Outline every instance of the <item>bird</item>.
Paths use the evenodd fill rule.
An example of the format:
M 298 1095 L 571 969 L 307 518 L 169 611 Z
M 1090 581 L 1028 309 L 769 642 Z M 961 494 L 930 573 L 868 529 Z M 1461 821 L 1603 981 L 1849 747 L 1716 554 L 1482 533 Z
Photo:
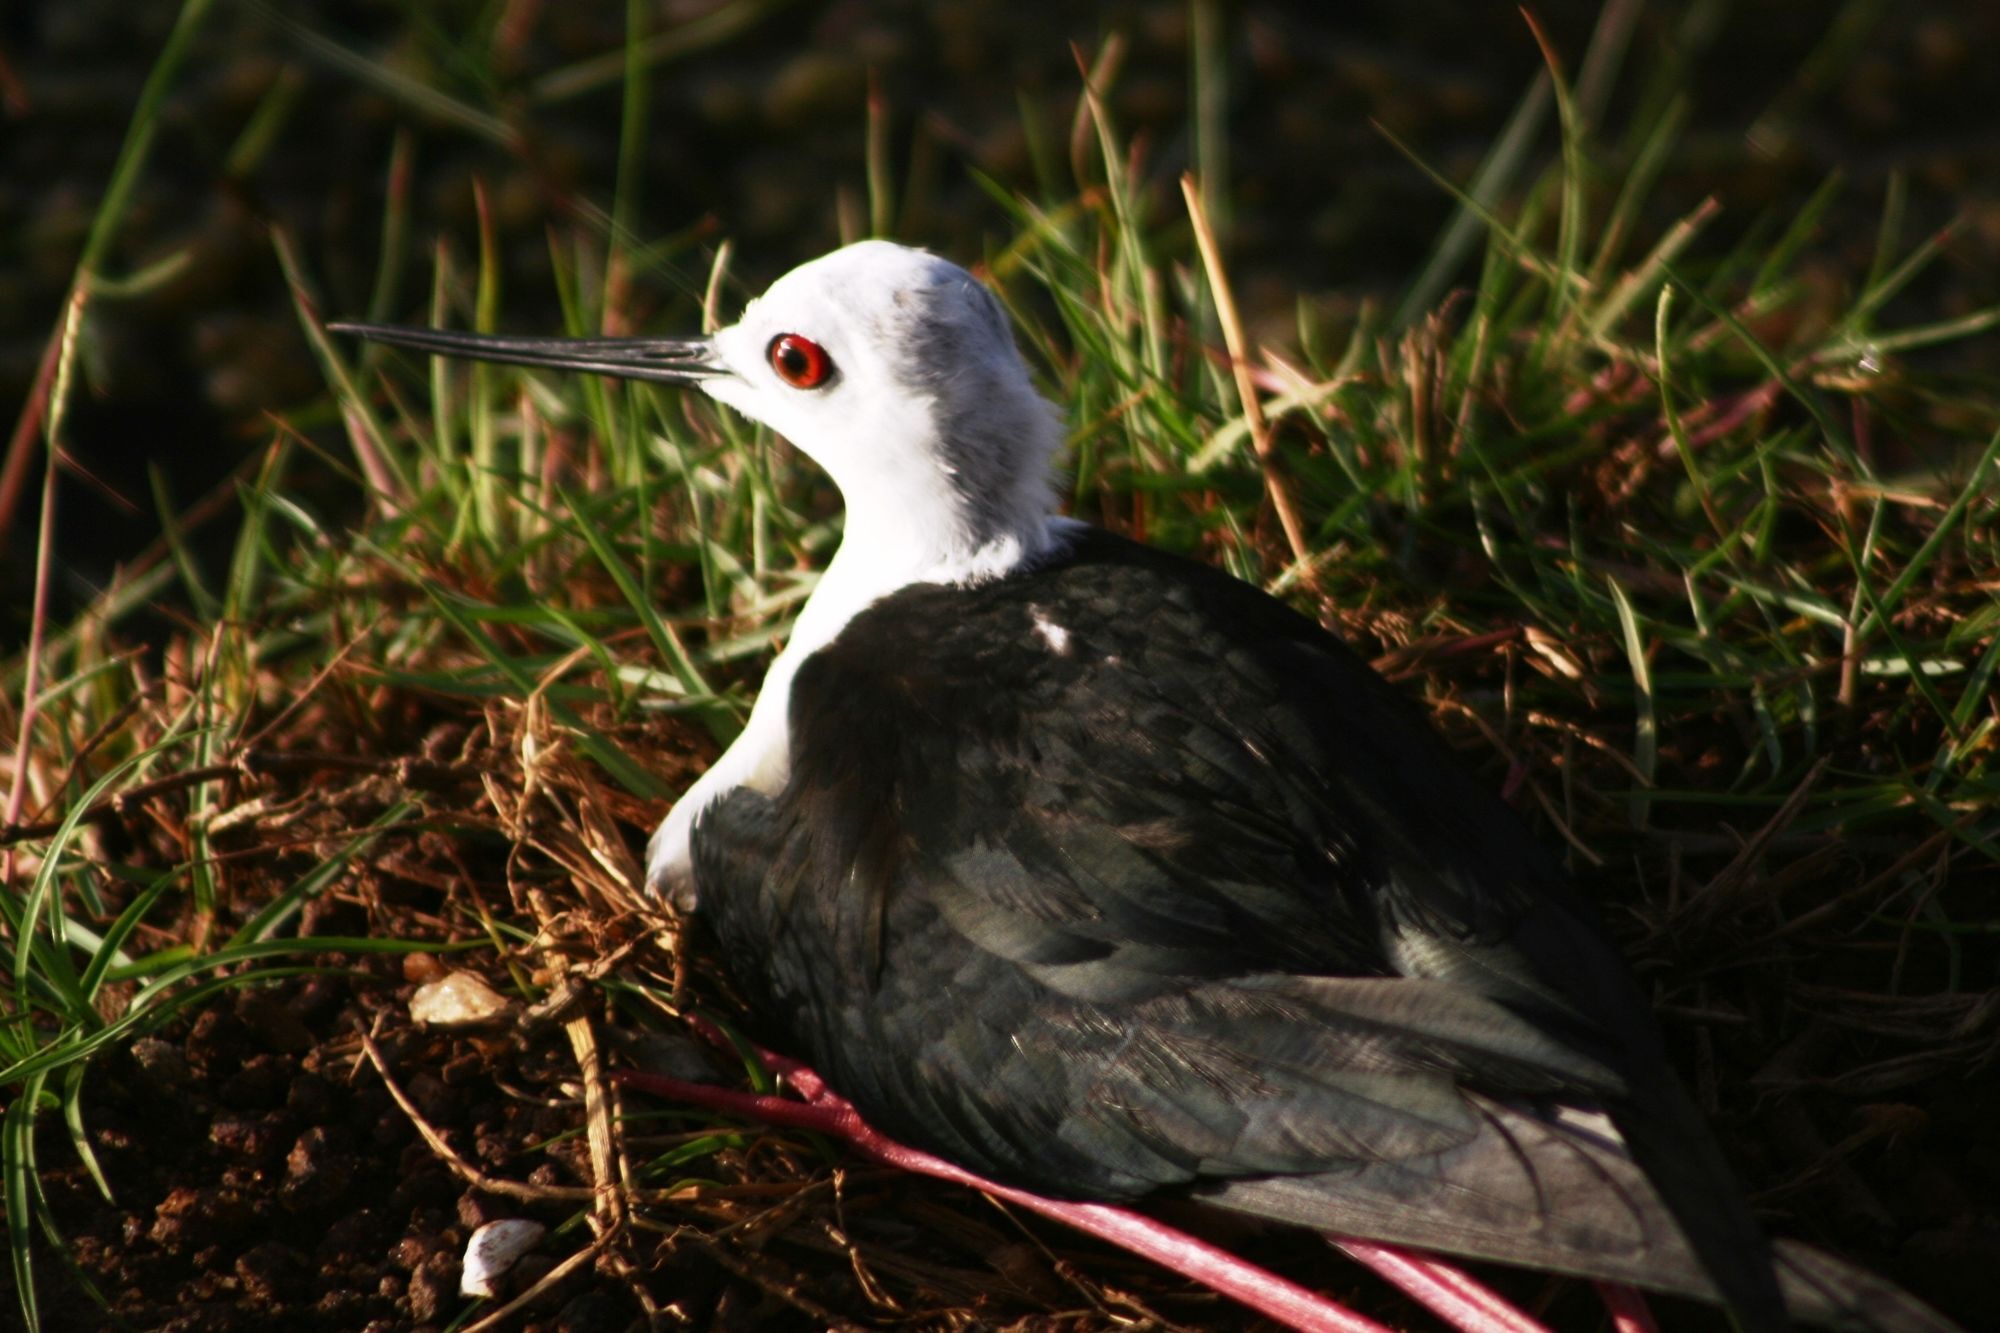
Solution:
M 743 732 L 670 810 L 647 847 L 648 883 L 693 913 L 775 1045 L 803 1057 L 877 1129 L 984 1177 L 1058 1197 L 1125 1203 L 1169 1197 L 1308 1228 L 1691 1296 L 1721 1305 L 1741 1329 L 1952 1327 L 1882 1280 L 1804 1246 L 1767 1240 L 1702 1116 L 1672 1070 L 1649 1004 L 1596 914 L 1502 797 L 1471 776 L 1417 708 L 1318 622 L 1230 574 L 1060 514 L 1055 465 L 1067 428 L 1020 355 L 1006 308 L 972 272 L 929 251 L 868 239 L 801 264 L 710 337 L 538 338 L 348 323 L 333 328 L 418 351 L 691 387 L 784 436 L 829 475 L 845 505 L 844 537 L 766 675 Z

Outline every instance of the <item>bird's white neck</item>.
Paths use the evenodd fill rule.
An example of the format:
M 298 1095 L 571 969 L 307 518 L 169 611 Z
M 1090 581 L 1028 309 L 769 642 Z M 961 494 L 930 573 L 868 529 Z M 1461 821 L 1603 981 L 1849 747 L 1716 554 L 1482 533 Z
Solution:
M 684 909 L 693 906 L 691 838 L 695 818 L 710 804 L 740 786 L 775 795 L 789 777 L 789 706 L 792 680 L 805 659 L 834 640 L 855 616 L 883 597 L 918 583 L 977 585 L 1047 559 L 1065 546 L 1078 523 L 1026 508 L 995 531 L 981 531 L 945 521 L 936 509 L 900 510 L 885 489 L 849 505 L 843 542 L 800 614 L 786 647 L 772 663 L 744 731 L 676 804 L 649 844 L 647 882 L 670 893 Z M 1024 499 L 1045 500 L 1046 486 Z
M 649 847 L 649 881 L 691 903 L 691 836 L 696 818 L 711 802 L 740 787 L 775 795 L 788 780 L 790 687 L 801 663 L 834 640 L 867 606 L 911 584 L 979 584 L 1047 558 L 1073 525 L 1055 518 L 1050 464 L 1064 433 L 1053 406 L 1037 394 L 1011 342 L 1004 314 L 990 296 L 956 269 L 942 285 L 913 287 L 873 311 L 871 340 L 830 341 L 827 351 L 849 369 L 829 392 L 846 398 L 769 394 L 746 378 L 716 378 L 704 388 L 785 434 L 830 474 L 847 503 L 843 543 L 803 609 L 786 649 L 772 664 L 744 732 L 674 807 Z M 745 322 L 716 336 L 725 356 L 762 356 L 772 331 L 746 312 Z M 827 306 L 868 306 L 879 293 L 866 285 L 820 301 Z M 924 356 L 940 345 L 973 350 L 946 365 Z
M 848 486 L 843 541 L 823 580 L 866 594 L 865 602 L 912 583 L 976 584 L 1004 574 L 1024 560 L 1032 560 L 1045 549 L 1051 508 L 1046 485 L 1021 488 L 1023 494 L 985 498 L 976 506 L 945 494 L 940 478 L 908 478 L 895 485 L 875 485 L 862 492 Z

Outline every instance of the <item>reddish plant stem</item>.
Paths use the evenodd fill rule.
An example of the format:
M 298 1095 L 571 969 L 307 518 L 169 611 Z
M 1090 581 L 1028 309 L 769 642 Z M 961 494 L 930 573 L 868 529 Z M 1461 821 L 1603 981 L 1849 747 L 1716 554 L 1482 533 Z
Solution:
M 4 543 L 12 528 L 13 518 L 25 488 L 28 468 L 34 457 L 33 446 L 40 430 L 60 357 L 66 323 L 59 323 L 46 345 L 27 399 L 10 439 L 4 458 L 0 458 L 0 546 Z

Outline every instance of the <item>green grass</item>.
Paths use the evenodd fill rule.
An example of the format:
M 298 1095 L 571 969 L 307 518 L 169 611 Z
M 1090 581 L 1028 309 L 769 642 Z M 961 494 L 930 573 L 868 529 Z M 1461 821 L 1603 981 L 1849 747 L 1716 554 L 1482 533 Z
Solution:
M 1230 567 L 1338 627 L 1434 705 L 1440 723 L 1567 851 L 1671 1003 L 1757 1004 L 1813 985 L 1915 1003 L 1991 985 L 2000 840 L 1994 676 L 2000 667 L 2000 395 L 1990 383 L 1928 371 L 1923 354 L 2000 326 L 2000 310 L 1905 326 L 1885 319 L 1936 248 L 1902 240 L 1891 190 L 1876 255 L 1835 310 L 1812 298 L 1803 272 L 1836 184 L 1784 215 L 1721 231 L 1712 205 L 1649 227 L 1645 201 L 1684 117 L 1671 97 L 1610 133 L 1554 63 L 1470 185 L 1437 176 L 1462 209 L 1396 309 L 1323 328 L 1302 307 L 1298 342 L 1250 354 L 1275 466 L 1267 469 L 1222 346 L 1218 273 L 1203 271 L 1176 183 L 1130 153 L 1091 81 L 1080 102 L 1077 171 L 1028 194 L 989 184 L 1013 230 L 980 260 L 1072 428 L 1073 512 Z M 299 912 L 394 848 L 413 856 L 439 836 L 503 847 L 509 878 L 587 914 L 642 911 L 634 852 L 645 829 L 743 718 L 757 675 L 839 540 L 824 480 L 759 428 L 650 388 L 401 359 L 323 336 L 313 277 L 282 233 L 274 241 L 328 387 L 236 481 L 234 558 L 205 570 L 169 516 L 153 560 L 68 625 L 39 624 L 31 649 L 0 666 L 0 720 L 21 734 L 5 821 L 0 1059 L 8 1237 L 22 1319 L 37 1327 L 65 1247 L 39 1185 L 52 1139 L 112 1191 L 91 1150 L 87 1090 L 95 1062 L 241 988 L 382 951 L 479 944 L 535 996 L 528 899 L 451 898 L 441 938 L 300 935 Z M 647 255 L 631 235 L 645 106 L 635 31 L 610 224 L 556 235 L 550 253 L 570 330 L 602 327 Z M 498 247 L 484 230 L 469 272 L 439 247 L 424 307 L 391 306 L 409 226 L 392 203 L 371 315 L 487 328 L 501 322 Z M 186 48 L 165 47 L 77 278 L 85 302 Z M 642 967 L 603 980 L 623 1025 L 670 1024 L 682 990 Z M 713 1154 L 739 1139 L 704 1132 L 644 1162 L 638 1183 L 661 1190 L 728 1169 Z M 143 603 L 180 605 L 184 629 L 157 655 L 136 648 L 124 628 Z M 53 364 L 46 434 L 60 440 L 75 343 L 64 336 Z M 878 148 L 867 198 L 874 227 L 895 217 L 891 163 Z M 1288 488 L 1305 522 L 1303 561 L 1273 517 L 1272 488 Z M 1564 135 L 1553 158 L 1532 147 L 1551 104 Z M 1947 1061 L 1956 1040 L 1942 1032 L 1904 1053 Z M 1211 214 L 1226 211 L 1227 181 L 1198 180 Z M 273 811 L 306 810 L 307 838 Z

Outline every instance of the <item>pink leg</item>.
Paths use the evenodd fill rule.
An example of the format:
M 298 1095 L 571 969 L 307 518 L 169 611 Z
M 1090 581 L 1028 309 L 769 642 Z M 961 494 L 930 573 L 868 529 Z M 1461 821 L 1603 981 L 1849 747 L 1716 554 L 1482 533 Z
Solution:
M 1597 1286 L 1601 1298 L 1611 1316 L 1615 1333 L 1659 1333 L 1658 1326 L 1642 1292 L 1632 1286 L 1600 1281 Z
M 862 1155 L 892 1166 L 964 1185 L 1065 1223 L 1152 1260 L 1302 1333 L 1390 1333 L 1382 1325 L 1203 1241 L 1135 1211 L 1107 1205 L 1055 1200 L 992 1182 L 878 1133 L 810 1068 L 785 1056 L 759 1051 L 767 1066 L 784 1076 L 806 1102 L 763 1096 L 632 1071 L 617 1071 L 621 1082 L 668 1098 L 769 1123 L 828 1133 L 846 1140 Z M 1547 1333 L 1539 1325 L 1461 1271 L 1441 1261 L 1370 1242 L 1338 1238 L 1337 1244 L 1464 1333 Z M 713 1025 L 696 1018 L 690 1022 L 707 1039 L 728 1050 L 730 1044 Z
M 1545 1328 L 1467 1274 L 1444 1261 L 1375 1242 L 1345 1237 L 1328 1237 L 1332 1243 L 1464 1333 L 1548 1333 Z M 1166 1250 L 1156 1251 L 1107 1232 L 1082 1217 L 1051 1209 L 1093 1208 L 1142 1221 L 1179 1241 L 1200 1242 L 1127 1210 L 1062 1203 L 1002 1187 L 887 1139 L 872 1129 L 812 1068 L 790 1057 L 759 1047 L 755 1051 L 765 1066 L 790 1082 L 799 1096 L 816 1105 L 837 1105 L 879 1143 L 940 1165 L 950 1174 L 943 1177 L 1017 1202 L 1154 1259 L 1169 1268 L 1280 1319 L 1284 1318 L 1173 1259 Z M 719 1049 L 735 1049 L 721 1029 L 701 1016 L 689 1016 L 690 1026 Z M 1223 1252 L 1213 1251 L 1233 1266 L 1290 1288 L 1289 1284 Z M 877 1159 L 925 1174 L 942 1174 L 871 1152 Z M 1343 1318 L 1360 1318 L 1342 1309 Z
M 863 1155 L 881 1163 L 973 1188 L 1068 1224 L 1151 1259 L 1302 1333 L 1391 1333 L 1385 1327 L 1301 1287 L 1142 1214 L 1105 1205 L 1053 1200 L 985 1180 L 938 1158 L 895 1142 L 869 1127 L 846 1101 L 827 1091 L 810 1103 L 739 1092 L 631 1071 L 617 1071 L 621 1082 L 668 1098 L 769 1123 L 822 1132 L 842 1138 Z M 793 1074 L 795 1087 L 806 1081 Z
M 1497 1333 L 1548 1333 L 1548 1329 L 1460 1270 L 1433 1257 L 1356 1238 L 1329 1237 L 1334 1246 L 1369 1268 L 1456 1327 L 1463 1329 L 1479 1328 Z

